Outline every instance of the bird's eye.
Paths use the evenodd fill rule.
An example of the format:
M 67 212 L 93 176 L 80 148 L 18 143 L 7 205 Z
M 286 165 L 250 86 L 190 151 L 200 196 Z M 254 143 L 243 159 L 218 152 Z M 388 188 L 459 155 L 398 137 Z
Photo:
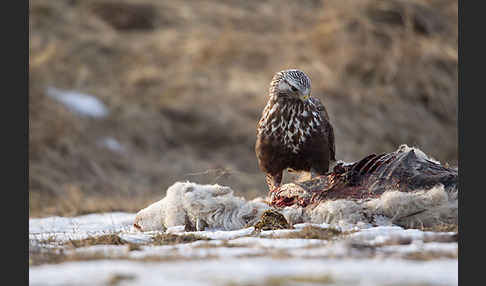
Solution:
M 292 86 L 291 85 L 291 89 L 293 92 L 297 92 L 298 89 L 296 87 Z

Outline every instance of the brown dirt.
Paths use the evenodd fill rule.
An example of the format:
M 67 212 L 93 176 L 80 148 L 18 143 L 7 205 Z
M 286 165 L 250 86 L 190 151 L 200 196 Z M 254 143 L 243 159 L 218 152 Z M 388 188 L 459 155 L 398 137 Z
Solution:
M 344 236 L 345 235 L 350 233 L 348 232 L 343 233 L 339 230 L 332 228 L 324 229 L 317 227 L 309 226 L 305 226 L 301 231 L 297 232 L 289 233 L 281 237 L 286 238 L 297 238 L 314 239 L 329 240 Z
M 255 126 L 265 103 L 269 83 L 274 73 L 285 68 L 295 67 L 306 71 L 312 79 L 313 95 L 322 98 L 336 130 L 336 159 L 355 161 L 371 153 L 391 152 L 402 143 L 417 146 L 441 162 L 457 165 L 457 148 L 458 32 L 457 1 L 415 0 L 351 1 L 331 0 L 279 1 L 186 1 L 31 0 L 29 13 L 30 27 L 29 104 L 29 168 L 30 216 L 73 215 L 87 212 L 116 210 L 135 211 L 162 197 L 167 187 L 178 180 L 189 180 L 201 183 L 218 183 L 231 186 L 240 194 L 250 198 L 266 194 L 264 176 L 258 169 L 254 152 Z M 93 119 L 77 116 L 44 93 L 48 86 L 94 94 L 108 106 L 111 115 L 104 119 Z M 116 138 L 125 149 L 122 153 L 104 148 L 99 142 L 107 137 Z
M 200 240 L 211 240 L 208 238 L 192 234 L 185 234 L 179 235 L 167 233 L 162 233 L 154 236 L 153 239 L 152 244 L 155 245 L 167 245 L 184 243 L 188 243 Z
M 65 243 L 69 246 L 76 248 L 97 245 L 123 245 L 126 243 L 116 234 L 107 234 L 105 235 L 89 237 L 84 239 L 74 240 L 70 240 Z
M 125 241 L 121 239 L 119 235 L 115 234 L 107 234 L 105 235 L 88 237 L 83 239 L 75 240 L 69 240 L 64 244 L 69 247 L 76 248 L 97 245 L 128 245 L 130 250 L 136 250 L 140 249 L 140 244 L 136 244 Z M 209 238 L 203 237 L 197 235 L 191 234 L 180 234 L 180 235 L 168 233 L 161 233 L 153 236 L 152 240 L 150 244 L 153 245 L 169 245 L 193 242 L 199 240 L 210 240 Z

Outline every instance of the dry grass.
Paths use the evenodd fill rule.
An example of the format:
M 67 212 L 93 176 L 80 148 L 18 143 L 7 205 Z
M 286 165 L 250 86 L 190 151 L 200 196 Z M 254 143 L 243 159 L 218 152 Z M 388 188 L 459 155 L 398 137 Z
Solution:
M 422 228 L 421 230 L 425 231 L 442 232 L 454 232 L 458 233 L 459 232 L 459 228 L 458 224 L 438 224 L 432 227 Z
M 76 240 L 69 240 L 65 243 L 69 246 L 76 248 L 97 245 L 122 245 L 127 244 L 116 234 L 107 234 L 105 235 L 88 237 L 88 238 Z
M 126 241 L 122 240 L 118 234 L 107 234 L 105 235 L 95 236 L 91 236 L 87 238 L 75 240 L 68 240 L 64 245 L 71 248 L 77 248 L 90 246 L 97 245 L 128 245 L 130 251 L 140 249 L 140 244 L 131 243 Z M 161 233 L 153 235 L 150 245 L 172 245 L 177 244 L 188 243 L 200 240 L 211 240 L 208 238 L 192 234 L 180 234 L 180 235 L 168 233 Z M 42 243 L 46 243 L 50 241 L 42 241 Z
M 136 279 L 136 277 L 135 275 L 119 273 L 114 273 L 116 274 L 112 274 L 108 282 L 107 283 L 108 286 L 112 286 L 119 285 L 121 282 L 126 281 L 131 281 Z
M 118 211 L 135 212 L 161 198 L 153 193 L 145 197 L 129 197 L 116 194 L 108 196 L 105 195 L 91 194 L 87 192 L 83 193 L 78 187 L 67 186 L 64 188 L 59 188 L 60 191 L 65 189 L 65 193 L 58 195 L 46 195 L 39 192 L 29 192 L 30 217 L 40 217 L 52 215 L 74 216 L 87 214 L 97 212 L 114 212 Z
M 344 233 L 337 229 L 331 228 L 327 228 L 325 229 L 317 227 L 310 226 L 306 226 L 300 230 L 302 231 L 289 233 L 281 237 L 286 238 L 295 238 L 316 239 L 329 240 L 344 236 L 344 235 L 349 234 L 348 232 Z
M 72 239 L 62 243 L 57 244 L 54 238 L 50 238 L 38 242 L 40 245 L 49 244 L 56 247 L 44 248 L 46 247 L 33 246 L 29 247 L 29 265 L 54 264 L 70 261 L 83 261 L 105 259 L 111 258 L 105 254 L 100 252 L 88 253 L 81 253 L 70 251 L 65 251 L 71 249 L 87 247 L 97 245 L 113 245 L 120 246 L 126 244 L 128 251 L 134 251 L 141 250 L 143 245 L 172 245 L 193 242 L 199 240 L 211 240 L 207 238 L 191 234 L 183 234 L 179 235 L 166 233 L 162 233 L 154 235 L 149 243 L 133 243 L 125 241 L 116 233 L 96 236 L 92 236 L 82 239 Z M 138 260 L 131 258 L 127 255 L 122 255 L 117 259 L 130 259 L 140 261 L 167 261 L 189 259 L 186 257 L 181 257 L 177 256 L 168 258 L 155 256 L 148 256 Z
M 445 252 L 447 253 L 439 252 L 425 251 L 427 252 L 414 252 L 408 253 L 403 256 L 404 259 L 414 260 L 421 261 L 427 261 L 441 259 L 457 259 L 458 257 L 457 253 L 453 253 Z
M 171 245 L 175 244 L 188 243 L 200 240 L 211 240 L 208 238 L 192 234 L 183 234 L 179 235 L 167 233 L 162 233 L 154 236 L 153 236 L 152 240 L 152 244 L 157 245 Z
M 241 283 L 231 282 L 225 285 L 230 286 L 249 286 L 264 285 L 273 286 L 296 285 L 335 285 L 336 281 L 332 276 L 325 274 L 324 275 L 308 276 L 274 276 L 267 278 L 262 281 L 255 284 L 253 283 Z
M 29 162 L 30 216 L 73 215 L 87 212 L 116 210 L 135 211 L 162 197 L 165 189 L 177 180 L 190 180 L 202 183 L 230 184 L 241 196 L 254 197 L 265 193 L 264 175 L 258 170 L 253 149 L 256 123 L 265 103 L 269 83 L 275 71 L 294 66 L 306 71 L 312 79 L 313 95 L 321 98 L 326 105 L 335 128 L 337 159 L 352 161 L 369 154 L 394 150 L 400 144 L 416 145 L 440 161 L 457 165 L 457 0 L 329 1 L 189 1 L 31 0 L 30 5 L 29 128 Z M 44 94 L 47 86 L 75 90 L 96 95 L 108 106 L 111 115 L 105 119 L 80 118 Z M 106 137 L 116 138 L 125 149 L 122 153 L 106 149 L 99 142 Z M 226 170 L 223 175 L 218 171 L 205 173 L 206 170 Z
M 94 260 L 107 259 L 107 256 L 105 254 L 98 252 L 89 254 L 71 253 L 67 253 L 62 249 L 57 249 L 49 248 L 36 251 L 29 251 L 29 266 L 39 265 L 46 264 L 57 264 L 65 262 L 74 261 L 85 261 Z

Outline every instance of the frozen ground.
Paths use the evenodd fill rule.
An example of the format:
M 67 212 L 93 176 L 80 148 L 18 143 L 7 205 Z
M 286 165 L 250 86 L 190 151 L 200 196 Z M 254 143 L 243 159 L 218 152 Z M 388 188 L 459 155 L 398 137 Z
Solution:
M 457 259 L 458 249 L 456 232 L 427 232 L 411 229 L 407 230 L 397 226 L 382 226 L 342 231 L 326 224 L 296 224 L 292 230 L 280 230 L 255 232 L 253 227 L 232 231 L 211 230 L 196 232 L 185 232 L 183 226 L 169 228 L 166 232 L 138 232 L 132 225 L 136 214 L 124 213 L 106 213 L 81 216 L 72 218 L 56 217 L 29 220 L 30 258 L 29 280 L 31 285 L 251 285 L 443 285 L 458 285 Z M 94 240 L 101 237 L 109 237 L 104 240 Z

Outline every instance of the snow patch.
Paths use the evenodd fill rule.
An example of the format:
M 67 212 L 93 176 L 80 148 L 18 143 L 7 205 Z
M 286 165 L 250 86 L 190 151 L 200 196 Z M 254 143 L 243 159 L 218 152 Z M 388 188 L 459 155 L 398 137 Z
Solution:
M 102 260 L 82 262 L 72 262 L 55 265 L 46 265 L 29 267 L 29 282 L 33 285 L 79 285 L 80 281 L 86 285 L 105 285 L 116 275 L 123 274 L 132 277 L 129 284 L 138 285 L 179 285 L 186 286 L 242 284 L 255 284 L 262 285 L 270 279 L 284 279 L 288 277 L 322 277 L 327 275 L 340 285 L 357 285 L 361 286 L 370 285 L 458 285 L 457 260 L 446 259 L 438 261 L 415 262 L 396 259 L 372 259 L 365 262 L 361 259 L 303 259 L 299 258 L 289 259 L 265 258 L 228 258 L 219 260 L 191 261 L 147 262 Z
M 75 217 L 62 217 L 56 216 L 44 218 L 37 218 L 29 219 L 29 234 L 44 233 L 64 233 L 95 232 L 118 231 L 130 229 L 136 214 L 119 212 L 113 212 L 111 213 L 92 214 Z
M 86 94 L 71 90 L 64 90 L 52 87 L 48 87 L 46 91 L 46 95 L 60 102 L 70 110 L 80 115 L 85 116 L 96 118 L 102 118 L 108 116 L 109 112 L 106 106 L 99 99 L 92 95 Z
M 116 213 L 105 213 L 69 218 L 53 217 L 29 220 L 29 255 L 46 251 L 62 251 L 66 256 L 73 255 L 82 261 L 56 264 L 30 265 L 29 270 L 29 280 L 32 285 L 106 285 L 118 275 L 134 278 L 126 282 L 132 285 L 244 285 L 251 284 L 264 285 L 269 283 L 269 279 L 287 279 L 291 277 L 307 278 L 328 276 L 339 285 L 457 285 L 457 242 L 435 242 L 450 241 L 440 236 L 450 236 L 454 233 L 423 232 L 415 229 L 407 229 L 397 226 L 383 226 L 367 228 L 329 240 L 290 238 L 282 238 L 287 234 L 300 231 L 309 226 L 325 229 L 332 227 L 328 224 L 303 223 L 294 225 L 295 229 L 276 230 L 255 232 L 253 227 L 227 231 L 212 229 L 195 232 L 184 232 L 184 224 L 167 228 L 178 236 L 193 234 L 213 239 L 170 245 L 152 245 L 151 241 L 160 231 L 139 232 L 130 226 L 136 214 Z M 123 240 L 140 245 L 135 250 L 129 245 L 96 245 L 72 249 L 62 245 L 65 238 L 97 235 L 115 233 Z M 438 258 L 425 261 L 405 259 L 408 255 L 424 255 Z M 357 248 L 352 245 L 361 245 L 370 247 Z M 94 256 L 104 260 L 91 260 Z M 50 239 L 43 242 L 42 237 Z
M 110 150 L 112 151 L 119 152 L 121 153 L 125 151 L 125 149 L 124 147 L 119 141 L 112 137 L 104 137 L 100 142 L 101 146 L 105 147 Z

